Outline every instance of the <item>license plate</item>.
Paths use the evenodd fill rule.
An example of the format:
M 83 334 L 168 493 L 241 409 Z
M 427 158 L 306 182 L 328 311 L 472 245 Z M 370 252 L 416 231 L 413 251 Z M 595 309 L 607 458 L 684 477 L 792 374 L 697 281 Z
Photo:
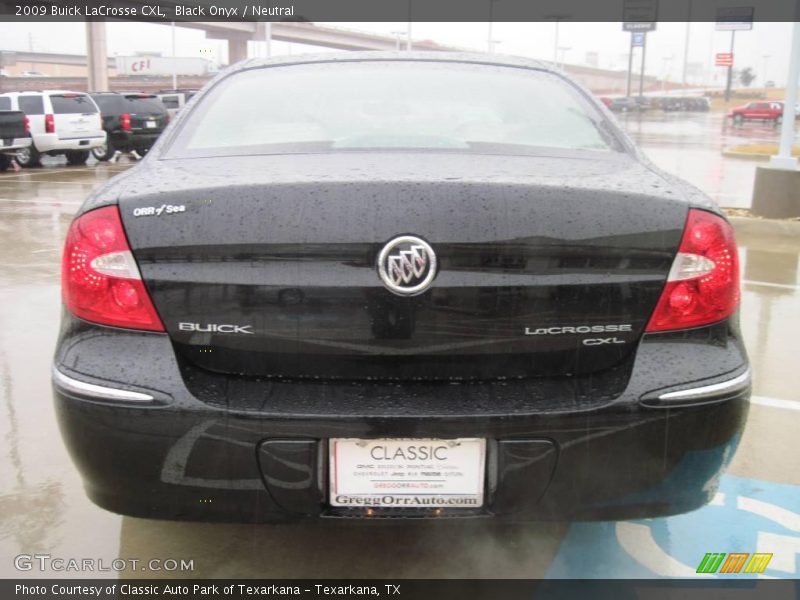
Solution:
M 329 440 L 330 463 L 330 502 L 331 506 L 402 508 L 476 508 L 483 505 L 484 487 L 485 439 L 475 438 L 449 439 L 379 439 L 365 440 L 349 438 L 339 438 Z
M 147 120 L 145 124 L 146 128 L 156 128 L 157 125 L 155 121 L 151 120 Z

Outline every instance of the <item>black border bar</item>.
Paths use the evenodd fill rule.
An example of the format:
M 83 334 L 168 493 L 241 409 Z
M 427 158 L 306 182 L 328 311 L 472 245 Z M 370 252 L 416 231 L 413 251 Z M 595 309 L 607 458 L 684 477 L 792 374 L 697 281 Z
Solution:
M 740 18 L 757 22 L 781 22 L 800 21 L 800 0 L 184 0 L 0 0 L 0 21 L 74 21 L 120 19 L 151 22 L 192 21 L 240 22 L 248 21 L 363 22 L 379 21 L 384 22 L 539 22 L 554 21 L 647 23 L 654 22 L 706 22 L 731 21 Z
M 405 600 L 527 600 L 556 598 L 566 600 L 599 600 L 670 599 L 693 600 L 710 598 L 763 599 L 796 599 L 800 590 L 800 581 L 739 579 L 732 576 L 724 579 L 604 580 L 291 580 L 200 580 L 54 579 L 0 580 L 0 598 L 6 600 L 27 598 L 31 600 L 114 599 L 228 600 L 262 598 L 273 600 L 319 600 L 324 599 L 371 600 L 375 598 Z M 166 586 L 170 586 L 172 593 L 167 593 Z

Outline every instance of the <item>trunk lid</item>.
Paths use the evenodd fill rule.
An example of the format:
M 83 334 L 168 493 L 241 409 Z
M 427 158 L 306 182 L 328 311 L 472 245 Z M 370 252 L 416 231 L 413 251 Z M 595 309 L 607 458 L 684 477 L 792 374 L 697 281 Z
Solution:
M 132 178 L 119 202 L 124 225 L 144 279 L 181 360 L 215 372 L 277 377 L 447 380 L 585 374 L 612 367 L 630 356 L 658 299 L 679 241 L 688 206 L 655 174 L 627 155 L 570 152 L 559 156 L 529 157 L 404 154 L 400 152 L 151 161 L 140 178 Z M 403 233 L 426 239 L 436 254 L 439 270 L 430 288 L 419 296 L 401 297 L 387 290 L 378 274 L 375 261 L 386 242 Z

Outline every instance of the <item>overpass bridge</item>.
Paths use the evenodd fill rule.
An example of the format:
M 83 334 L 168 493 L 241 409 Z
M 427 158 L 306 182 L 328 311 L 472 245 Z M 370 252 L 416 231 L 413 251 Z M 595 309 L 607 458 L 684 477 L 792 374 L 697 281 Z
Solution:
M 209 39 L 227 40 L 229 64 L 247 59 L 247 42 L 274 40 L 344 50 L 395 50 L 401 46 L 401 38 L 334 27 L 317 25 L 309 22 L 281 21 L 269 23 L 224 21 L 216 22 L 177 21 L 175 26 L 203 30 Z M 90 90 L 108 90 L 106 31 L 104 21 L 86 22 L 87 56 Z M 406 49 L 452 51 L 462 50 L 456 47 L 441 45 L 429 40 L 413 41 L 407 38 L 402 44 Z

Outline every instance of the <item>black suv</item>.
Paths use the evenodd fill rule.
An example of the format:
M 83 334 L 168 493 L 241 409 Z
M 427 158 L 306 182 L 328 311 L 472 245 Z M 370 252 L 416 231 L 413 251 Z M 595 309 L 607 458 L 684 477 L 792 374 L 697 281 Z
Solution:
M 90 94 L 101 110 L 103 127 L 108 136 L 106 145 L 93 149 L 92 153 L 97 160 L 106 161 L 113 157 L 117 150 L 125 152 L 135 151 L 142 156 L 146 154 L 169 122 L 168 112 L 157 96 L 140 92 L 130 93 L 103 92 Z

